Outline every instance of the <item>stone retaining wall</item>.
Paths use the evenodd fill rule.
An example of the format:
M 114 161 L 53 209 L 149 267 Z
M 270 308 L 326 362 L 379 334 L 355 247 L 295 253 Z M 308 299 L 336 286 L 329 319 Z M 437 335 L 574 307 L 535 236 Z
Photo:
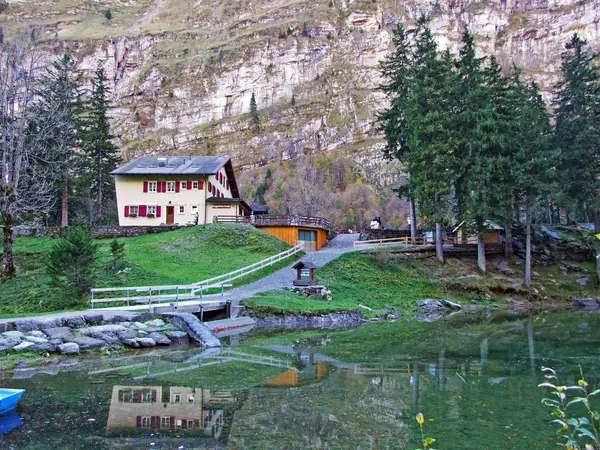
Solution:
M 128 237 L 132 237 L 150 234 L 160 233 L 179 229 L 185 227 L 176 225 L 164 225 L 160 226 L 129 226 L 125 227 L 117 226 L 100 226 L 92 228 L 92 234 L 94 238 L 105 238 Z M 16 226 L 14 229 L 14 237 L 58 237 L 65 227 L 40 227 Z
M 255 318 L 257 328 L 272 329 L 309 329 L 313 328 L 322 329 L 333 329 L 353 327 L 358 326 L 364 322 L 364 320 L 359 312 L 350 312 L 346 313 L 335 313 L 319 316 L 303 316 L 299 315 L 283 316 L 276 316 L 261 318 Z

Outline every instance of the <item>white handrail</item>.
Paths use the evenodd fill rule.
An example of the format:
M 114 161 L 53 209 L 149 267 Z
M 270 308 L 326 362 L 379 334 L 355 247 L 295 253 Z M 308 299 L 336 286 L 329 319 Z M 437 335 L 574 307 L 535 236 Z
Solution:
M 193 297 L 199 292 L 201 298 L 204 289 L 221 288 L 222 294 L 225 287 L 231 287 L 231 282 L 281 261 L 304 250 L 304 243 L 301 243 L 289 249 L 255 263 L 225 274 L 195 283 L 182 285 L 166 285 L 144 286 L 124 287 L 102 288 L 91 288 L 92 297 L 91 302 L 92 308 L 97 303 L 120 301 L 127 302 L 128 306 L 130 301 L 136 301 L 142 299 L 150 304 L 157 301 L 164 300 L 175 300 L 184 299 L 188 300 Z M 117 298 L 94 298 L 94 294 L 99 293 L 107 293 L 109 292 L 127 292 L 127 297 Z M 177 294 L 167 294 L 163 291 L 177 291 Z M 130 296 L 130 292 L 142 294 Z M 157 292 L 157 295 L 152 295 L 152 292 Z

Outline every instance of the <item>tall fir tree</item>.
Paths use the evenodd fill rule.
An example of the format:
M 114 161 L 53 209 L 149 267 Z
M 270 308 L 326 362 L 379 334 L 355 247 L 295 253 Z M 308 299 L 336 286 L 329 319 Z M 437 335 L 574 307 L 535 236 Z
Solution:
M 88 207 L 88 220 L 90 224 L 106 223 L 114 213 L 114 183 L 109 173 L 118 165 L 120 158 L 117 146 L 112 143 L 114 138 L 110 132 L 110 126 L 107 115 L 109 103 L 107 98 L 110 92 L 104 70 L 98 70 L 92 82 L 92 91 L 89 99 L 84 105 L 84 110 L 81 135 L 82 153 L 79 163 L 81 177 L 82 195 L 88 196 L 91 201 Z
M 405 111 L 410 100 L 410 87 L 412 71 L 412 48 L 405 30 L 400 23 L 393 31 L 392 40 L 394 47 L 394 52 L 380 64 L 380 72 L 385 81 L 378 87 L 386 96 L 389 102 L 389 107 L 385 108 L 378 112 L 377 117 L 378 129 L 384 133 L 385 139 L 384 156 L 390 160 L 395 158 L 405 163 L 408 152 L 407 141 L 408 135 Z M 410 224 L 412 241 L 414 245 L 416 234 L 416 210 L 414 197 L 411 192 L 410 185 L 411 176 L 409 172 L 407 183 L 398 190 L 399 196 L 408 198 L 410 206 Z
M 62 175 L 57 178 L 56 186 L 57 194 L 60 198 L 59 207 L 60 225 L 64 227 L 69 225 L 69 209 L 70 179 L 72 175 L 76 150 L 79 146 L 79 132 L 80 126 L 79 117 L 81 113 L 81 95 L 79 89 L 81 77 L 76 71 L 75 62 L 70 55 L 64 54 L 61 58 L 53 62 L 40 77 L 40 85 L 37 91 L 39 101 L 36 107 L 36 117 L 37 127 L 44 130 L 47 161 L 56 167 L 56 171 Z
M 254 127 L 257 132 L 260 131 L 260 118 L 258 112 L 257 105 L 254 92 L 253 92 L 251 96 L 250 103 L 250 115 L 251 121 Z
M 552 130 L 546 105 L 542 99 L 536 84 L 526 85 L 521 80 L 517 70 L 511 78 L 510 88 L 513 94 L 514 124 L 514 131 L 510 144 L 513 150 L 509 164 L 511 184 L 515 194 L 522 199 L 525 213 L 526 241 L 526 253 L 524 286 L 530 287 L 532 279 L 532 247 L 531 236 L 532 211 L 537 198 L 545 198 L 554 184 L 556 173 L 555 169 L 557 160 L 556 154 L 551 145 Z
M 459 131 L 459 139 L 457 149 L 460 174 L 457 178 L 456 190 L 459 200 L 459 215 L 474 222 L 477 230 L 478 252 L 477 265 L 481 272 L 486 273 L 485 236 L 486 221 L 495 215 L 499 200 L 502 194 L 502 186 L 498 184 L 498 158 L 506 144 L 506 135 L 500 131 L 503 129 L 502 117 L 495 105 L 491 89 L 486 83 L 486 73 L 483 66 L 484 58 L 476 58 L 473 35 L 467 29 L 463 34 L 463 45 L 461 49 L 458 65 L 460 92 L 458 99 L 457 120 L 455 129 Z
M 600 79 L 598 67 L 594 62 L 597 55 L 590 50 L 586 42 L 575 33 L 565 47 L 562 57 L 561 69 L 563 78 L 556 88 L 556 95 L 554 100 L 555 118 L 554 144 L 560 153 L 560 181 L 564 188 L 564 203 L 572 203 L 580 218 L 594 221 L 596 233 L 600 233 L 600 162 Z M 562 209 L 568 209 L 570 205 L 564 204 Z

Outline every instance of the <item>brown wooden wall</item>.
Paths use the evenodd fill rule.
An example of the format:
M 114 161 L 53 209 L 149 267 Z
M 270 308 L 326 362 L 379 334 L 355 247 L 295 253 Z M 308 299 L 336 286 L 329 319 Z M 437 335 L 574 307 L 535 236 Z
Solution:
M 328 234 L 326 230 L 314 228 L 291 226 L 269 226 L 263 227 L 259 227 L 259 229 L 287 243 L 292 246 L 296 246 L 298 239 L 298 230 L 307 230 L 316 231 L 316 250 L 319 250 L 326 243 Z

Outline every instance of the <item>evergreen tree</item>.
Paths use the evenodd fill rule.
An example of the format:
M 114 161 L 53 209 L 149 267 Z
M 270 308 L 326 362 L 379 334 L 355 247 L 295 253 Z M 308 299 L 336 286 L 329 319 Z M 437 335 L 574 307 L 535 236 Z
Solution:
M 107 114 L 109 104 L 107 98 L 110 91 L 107 85 L 107 79 L 103 70 L 98 70 L 94 80 L 90 99 L 84 105 L 84 111 L 81 136 L 82 144 L 82 153 L 79 163 L 82 181 L 82 195 L 87 196 L 92 200 L 89 209 L 89 224 L 107 223 L 107 216 L 114 215 L 114 183 L 109 173 L 116 167 L 120 160 L 117 147 L 112 143 L 113 137 L 110 132 L 110 126 Z
M 105 10 L 104 16 L 107 21 L 110 21 L 112 18 L 113 17 L 110 8 L 109 8 Z
M 117 239 L 113 239 L 110 244 L 110 250 L 112 261 L 112 265 L 111 267 L 113 270 L 116 269 L 124 258 L 125 254 L 125 245 L 123 242 L 119 242 Z
M 257 106 L 254 93 L 253 92 L 251 97 L 250 104 L 250 113 L 251 121 L 254 126 L 256 131 L 260 131 L 260 118 L 258 112 Z
M 45 141 L 47 162 L 55 166 L 57 172 L 62 174 L 56 184 L 57 195 L 61 197 L 60 206 L 60 226 L 68 226 L 69 208 L 69 185 L 75 157 L 75 152 L 79 145 L 79 116 L 81 112 L 81 104 L 80 93 L 78 88 L 82 78 L 75 72 L 75 61 L 67 54 L 53 62 L 40 77 L 40 86 L 37 92 L 39 102 L 36 109 L 36 126 L 39 131 L 43 130 Z
M 564 189 L 564 199 L 573 202 L 583 218 L 594 220 L 596 233 L 600 233 L 600 163 L 600 93 L 600 75 L 594 61 L 597 55 L 590 50 L 585 40 L 574 34 L 563 51 L 561 68 L 563 79 L 556 87 L 557 91 L 554 101 L 555 115 L 554 145 L 560 153 L 560 181 Z M 593 211 L 593 217 L 589 217 L 584 211 Z M 569 208 L 565 203 L 562 208 Z
M 384 133 L 385 139 L 384 156 L 390 160 L 395 158 L 407 165 L 408 145 L 408 139 L 409 131 L 407 127 L 406 113 L 410 99 L 410 85 L 412 81 L 412 61 L 413 55 L 411 46 L 403 26 L 399 24 L 393 31 L 392 40 L 395 51 L 380 64 L 380 71 L 383 78 L 389 82 L 380 85 L 379 89 L 385 93 L 390 105 L 377 113 L 378 129 Z M 412 242 L 415 243 L 416 231 L 416 214 L 415 201 L 410 188 L 410 175 L 409 173 L 408 182 L 397 191 L 399 196 L 408 198 L 410 205 Z
M 81 224 L 77 224 L 68 228 L 66 232 L 61 238 L 57 240 L 53 247 L 48 254 L 46 264 L 46 270 L 51 279 L 52 284 L 69 288 L 74 290 L 78 295 L 82 296 L 88 291 L 92 284 L 94 272 L 94 264 L 96 256 L 97 246 L 93 241 L 89 227 Z
M 510 145 L 514 150 L 511 155 L 510 170 L 510 178 L 512 179 L 515 192 L 523 201 L 525 212 L 526 240 L 526 257 L 524 285 L 528 288 L 531 284 L 532 272 L 531 249 L 531 225 L 532 209 L 537 197 L 546 195 L 555 178 L 556 153 L 552 151 L 551 144 L 552 131 L 545 103 L 542 99 L 535 84 L 527 86 L 521 80 L 517 71 L 512 77 L 510 89 L 515 95 L 513 104 L 515 123 L 513 138 Z
M 491 88 L 486 84 L 486 76 L 483 65 L 484 59 L 475 57 L 474 38 L 467 28 L 463 34 L 463 42 L 458 63 L 459 87 L 458 105 L 455 128 L 458 132 L 457 159 L 459 175 L 457 179 L 456 188 L 458 199 L 458 213 L 462 218 L 475 221 L 478 239 L 478 253 L 477 264 L 480 271 L 486 273 L 485 241 L 484 237 L 486 221 L 494 216 L 502 194 L 502 186 L 498 184 L 498 158 L 507 144 L 505 133 L 500 132 L 503 128 L 502 116 L 494 105 Z
M 455 86 L 453 72 L 454 61 L 449 52 L 440 56 L 430 31 L 425 25 L 426 19 L 422 18 L 419 23 L 414 47 L 410 45 L 406 34 L 400 26 L 394 32 L 395 51 L 381 66 L 382 74 L 390 81 L 380 87 L 390 99 L 390 107 L 380 112 L 378 116 L 379 126 L 386 138 L 384 153 L 388 158 L 396 158 L 403 162 L 410 174 L 409 181 L 404 191 L 417 201 L 423 214 L 433 218 L 436 225 L 436 251 L 438 259 L 443 263 L 442 225 L 452 193 L 456 164 L 453 150 L 454 136 L 452 122 L 453 102 Z

